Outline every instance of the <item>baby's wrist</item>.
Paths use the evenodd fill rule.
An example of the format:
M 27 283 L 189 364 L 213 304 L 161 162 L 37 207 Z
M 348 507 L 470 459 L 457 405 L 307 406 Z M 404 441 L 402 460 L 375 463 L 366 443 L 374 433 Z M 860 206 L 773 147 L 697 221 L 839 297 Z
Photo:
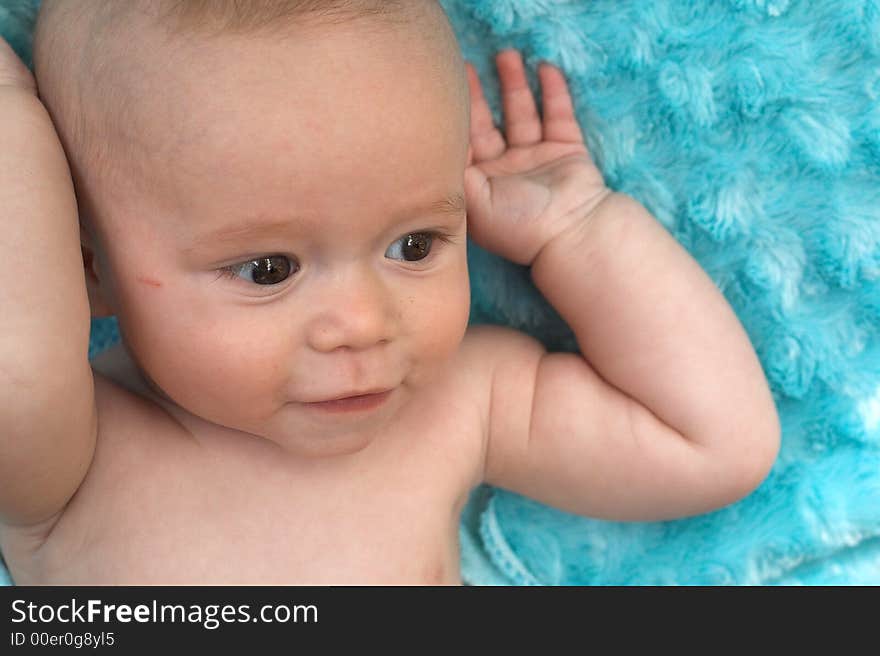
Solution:
M 608 188 L 595 195 L 589 203 L 585 203 L 581 211 L 572 214 L 569 222 L 544 241 L 543 245 L 538 249 L 533 259 L 532 266 L 540 258 L 542 254 L 550 250 L 556 250 L 550 246 L 556 244 L 565 244 L 572 245 L 580 242 L 589 225 L 595 220 L 596 216 L 612 203 L 614 198 L 623 195 Z

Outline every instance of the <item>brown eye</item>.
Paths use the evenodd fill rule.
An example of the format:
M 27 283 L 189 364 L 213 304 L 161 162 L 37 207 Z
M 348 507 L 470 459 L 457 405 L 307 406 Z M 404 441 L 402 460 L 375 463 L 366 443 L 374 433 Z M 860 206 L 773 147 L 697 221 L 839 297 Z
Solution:
M 413 233 L 403 237 L 392 244 L 384 255 L 393 259 L 402 259 L 406 261 L 418 261 L 428 256 L 431 250 L 433 239 L 433 235 L 429 233 Z
M 252 260 L 226 269 L 232 276 L 239 277 L 258 285 L 276 285 L 282 282 L 299 269 L 299 265 L 286 256 L 276 255 Z

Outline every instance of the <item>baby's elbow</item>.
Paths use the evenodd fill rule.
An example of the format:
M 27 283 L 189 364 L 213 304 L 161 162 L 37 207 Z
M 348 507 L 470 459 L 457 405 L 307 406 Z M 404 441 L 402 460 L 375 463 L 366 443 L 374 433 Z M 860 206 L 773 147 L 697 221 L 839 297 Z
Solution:
M 725 468 L 728 473 L 724 478 L 728 482 L 726 493 L 729 497 L 728 503 L 732 503 L 749 495 L 765 481 L 776 461 L 781 443 L 781 426 L 775 409 L 765 421 L 757 421 L 741 429 L 730 442 L 737 448 L 733 454 L 729 454 Z

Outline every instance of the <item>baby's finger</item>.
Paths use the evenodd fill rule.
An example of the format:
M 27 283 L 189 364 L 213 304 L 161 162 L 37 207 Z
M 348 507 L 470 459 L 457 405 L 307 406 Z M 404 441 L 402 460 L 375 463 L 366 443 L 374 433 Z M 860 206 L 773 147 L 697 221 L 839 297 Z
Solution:
M 474 164 L 499 157 L 505 152 L 507 146 L 503 137 L 496 127 L 488 104 L 483 94 L 478 75 L 471 63 L 466 63 L 471 102 L 471 115 L 470 138 Z
M 538 73 L 542 89 L 543 105 L 543 132 L 545 140 L 569 143 L 584 143 L 583 135 L 574 113 L 573 106 L 567 83 L 563 74 L 558 68 L 549 64 L 543 63 L 539 66 Z
M 506 138 L 510 146 L 526 146 L 538 143 L 542 140 L 542 126 L 533 95 L 527 81 L 521 54 L 515 49 L 502 50 L 496 57 L 496 62 L 501 86 Z

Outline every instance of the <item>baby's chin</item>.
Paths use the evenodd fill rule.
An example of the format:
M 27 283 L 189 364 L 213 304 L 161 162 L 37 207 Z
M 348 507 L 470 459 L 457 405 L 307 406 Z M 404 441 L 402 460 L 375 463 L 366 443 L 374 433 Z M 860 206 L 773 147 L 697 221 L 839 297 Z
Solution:
M 304 438 L 300 436 L 293 437 L 289 436 L 278 437 L 268 436 L 264 438 L 277 445 L 289 456 L 300 459 L 317 460 L 337 458 L 358 454 L 366 449 L 376 441 L 374 434 L 350 432 L 349 433 L 331 434 L 318 437 L 312 437 Z
M 279 414 L 279 422 L 284 428 L 266 437 L 290 454 L 310 458 L 326 458 L 350 455 L 360 452 L 395 432 L 394 428 L 399 422 L 399 416 L 404 409 L 406 392 L 402 385 L 380 396 L 353 406 L 349 405 L 322 407 L 327 404 L 289 403 Z

